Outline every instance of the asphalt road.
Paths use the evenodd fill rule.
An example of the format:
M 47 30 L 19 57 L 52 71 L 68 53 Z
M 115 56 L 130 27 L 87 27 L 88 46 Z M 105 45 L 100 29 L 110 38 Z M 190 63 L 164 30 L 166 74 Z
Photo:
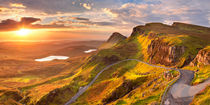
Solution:
M 88 85 L 80 89 L 65 105 L 68 105 L 76 101 L 78 97 L 82 95 L 96 80 L 100 75 L 102 73 L 109 68 L 114 65 L 127 61 L 136 61 L 149 65 L 153 67 L 161 68 L 169 70 L 174 70 L 179 71 L 181 75 L 180 76 L 179 80 L 175 83 L 166 95 L 167 95 L 167 98 L 165 99 L 164 100 L 166 104 L 164 105 L 179 105 L 181 104 L 174 104 L 176 103 L 175 100 L 178 101 L 180 102 L 178 103 L 185 103 L 183 104 L 180 105 L 187 105 L 187 104 L 192 101 L 192 97 L 184 97 L 183 99 L 183 96 L 177 93 L 182 93 L 183 91 L 183 94 L 187 92 L 189 93 L 189 92 L 193 90 L 190 85 L 189 85 L 193 78 L 194 74 L 194 72 L 189 70 L 178 69 L 174 68 L 165 67 L 154 65 L 141 61 L 137 59 L 127 59 L 109 65 L 100 71 Z M 189 96 L 194 95 L 201 90 L 207 85 L 208 85 L 210 81 L 208 81 L 203 84 L 194 88 L 198 89 L 196 90 L 198 91 L 193 94 L 188 94 L 191 95 Z M 186 88 L 185 90 L 182 90 L 182 87 L 180 87 L 184 85 L 186 85 L 190 88 Z M 173 96 L 178 97 L 176 100 Z M 198 87 L 200 88 L 197 88 Z
M 186 70 L 180 70 L 180 77 L 177 81 L 177 82 L 173 84 L 166 96 L 164 103 L 164 105 L 189 105 L 191 103 L 194 96 L 195 95 L 205 88 L 208 85 L 210 85 L 210 79 L 209 79 L 202 83 L 198 85 L 192 86 L 190 84 L 194 77 L 194 71 Z

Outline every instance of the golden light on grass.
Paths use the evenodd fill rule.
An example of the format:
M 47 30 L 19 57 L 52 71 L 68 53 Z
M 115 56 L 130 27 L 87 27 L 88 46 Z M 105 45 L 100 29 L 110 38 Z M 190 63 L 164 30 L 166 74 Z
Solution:
M 28 29 L 21 29 L 15 33 L 19 36 L 25 36 L 30 35 L 28 34 L 32 31 Z

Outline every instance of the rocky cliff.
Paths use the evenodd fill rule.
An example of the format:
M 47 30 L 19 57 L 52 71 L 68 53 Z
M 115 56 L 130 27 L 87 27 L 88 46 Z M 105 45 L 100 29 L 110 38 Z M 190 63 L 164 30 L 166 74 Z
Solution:
M 141 25 L 134 28 L 132 33 L 129 39 L 133 39 L 133 40 L 137 39 L 142 47 L 142 50 L 146 50 L 142 52 L 145 58 L 143 58 L 153 64 L 160 64 L 168 66 L 172 66 L 183 67 L 184 65 L 188 65 L 194 58 L 200 49 L 201 49 L 208 43 L 208 39 L 204 38 L 200 38 L 207 35 L 209 36 L 210 34 L 206 33 L 209 32 L 209 28 L 193 25 L 181 23 L 175 23 L 172 25 L 167 25 L 160 23 L 149 23 L 145 25 L 145 26 Z M 202 31 L 203 33 L 200 32 Z
M 169 43 L 165 43 L 163 42 L 159 39 L 157 40 L 152 40 L 150 44 L 148 46 L 147 52 L 149 55 L 149 62 L 155 64 L 162 64 L 167 66 L 171 66 L 176 64 L 181 56 L 185 53 L 186 49 L 186 47 L 184 46 L 171 46 L 167 44 Z
M 190 64 L 194 66 L 199 66 L 200 64 L 205 65 L 210 65 L 210 46 L 209 48 L 205 48 L 199 51 L 195 58 Z

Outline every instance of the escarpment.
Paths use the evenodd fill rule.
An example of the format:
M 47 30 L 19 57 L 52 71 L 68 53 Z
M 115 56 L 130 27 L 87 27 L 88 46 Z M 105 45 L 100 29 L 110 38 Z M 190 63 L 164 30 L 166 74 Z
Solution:
M 142 48 L 143 47 L 147 47 L 142 50 L 145 50 L 142 55 L 148 55 L 144 59 L 150 63 L 155 64 L 159 64 L 169 66 L 173 66 L 182 67 L 189 64 L 194 58 L 200 49 L 204 47 L 205 45 L 207 40 L 200 39 L 200 37 L 198 36 L 209 35 L 208 33 L 203 33 L 208 31 L 209 28 L 201 27 L 193 25 L 181 23 L 175 23 L 172 25 L 167 25 L 160 23 L 149 23 L 145 25 L 141 25 L 133 28 L 133 31 L 129 39 L 132 40 L 138 39 L 136 40 L 143 39 L 139 42 Z M 206 30 L 202 33 L 199 32 L 201 31 L 195 31 L 197 29 L 200 30 Z M 200 60 L 202 59 L 200 58 L 196 58 Z M 194 30 L 194 31 L 189 30 L 191 29 Z M 204 62 L 207 63 L 207 61 Z M 143 44 L 146 43 L 148 44 Z M 203 58 L 206 59 L 208 58 Z
M 180 57 L 185 53 L 186 47 L 184 46 L 171 46 L 166 43 L 165 43 L 160 40 L 152 40 L 150 45 L 148 47 L 147 52 L 149 56 L 149 62 L 153 64 L 160 64 L 168 66 L 172 66 L 176 64 L 179 60 Z
M 210 65 L 210 48 L 205 48 L 201 50 L 200 50 L 193 61 L 190 63 L 190 65 L 197 66 L 201 65 L 199 64 L 206 65 Z

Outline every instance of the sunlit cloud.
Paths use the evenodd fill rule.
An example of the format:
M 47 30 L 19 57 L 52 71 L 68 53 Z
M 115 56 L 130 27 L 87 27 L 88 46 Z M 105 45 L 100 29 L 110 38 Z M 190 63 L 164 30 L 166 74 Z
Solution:
M 159 2 L 151 3 L 154 0 L 150 0 L 150 4 L 149 2 L 148 4 L 146 0 L 145 1 L 137 4 L 138 3 L 127 3 L 120 6 L 122 7 L 116 8 L 104 8 L 103 10 L 107 15 L 111 16 L 113 21 L 117 23 L 122 23 L 122 25 L 126 25 L 133 26 L 150 22 L 161 22 L 165 23 L 170 24 L 175 21 L 201 25 L 208 26 L 210 26 L 207 14 L 209 14 L 210 8 L 210 7 L 205 4 L 210 2 L 207 0 L 202 0 L 202 2 L 198 2 L 194 0 L 192 1 L 186 0 L 188 1 L 175 0 L 171 1 L 163 0 L 159 0 Z
M 128 35 L 136 25 L 142 25 L 149 22 L 161 22 L 167 24 L 171 24 L 175 21 L 189 23 L 206 26 L 210 26 L 210 13 L 209 0 L 162 0 L 14 0 L 0 0 L 0 22 L 1 31 L 5 31 L 16 30 L 21 25 L 23 25 L 22 19 L 24 17 L 33 17 L 41 20 L 23 24 L 26 26 L 33 29 L 42 29 L 46 31 L 50 31 L 67 32 L 76 33 L 76 31 L 84 30 L 81 34 L 85 34 L 85 31 L 94 34 L 103 35 L 107 34 L 108 35 L 115 31 L 119 31 L 123 34 Z M 8 25 L 6 29 L 2 24 L 4 22 L 10 22 L 14 25 Z
M 21 8 L 25 8 L 27 7 L 22 4 L 14 3 L 10 3 L 10 6 L 13 7 Z
M 83 7 L 89 10 L 92 8 L 90 4 L 86 3 L 85 4 L 84 2 Z
M 40 20 L 39 18 L 27 17 L 23 17 L 19 22 L 14 20 L 9 19 L 1 21 L 0 26 L 0 31 L 5 31 L 18 30 L 19 28 L 30 27 L 33 25 L 31 24 L 37 21 L 41 21 Z
M 106 14 L 110 15 L 110 16 L 115 18 L 118 17 L 118 14 L 115 13 L 110 10 L 112 9 L 104 8 L 103 10 Z

